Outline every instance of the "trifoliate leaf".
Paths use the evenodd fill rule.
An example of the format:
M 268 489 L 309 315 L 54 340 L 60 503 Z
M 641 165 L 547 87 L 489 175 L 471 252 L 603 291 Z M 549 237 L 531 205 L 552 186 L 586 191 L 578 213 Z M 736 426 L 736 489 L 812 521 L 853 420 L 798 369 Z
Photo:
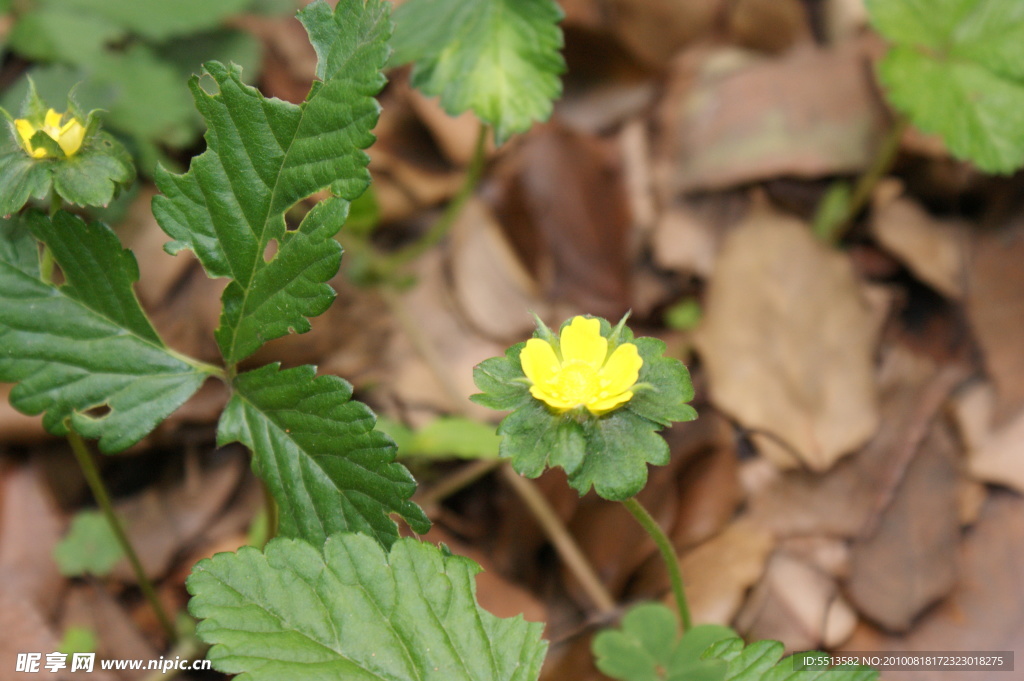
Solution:
M 379 107 L 373 97 L 385 83 L 380 71 L 386 59 L 390 24 L 385 3 L 380 0 L 342 0 L 333 13 L 323 0 L 317 0 L 299 14 L 320 57 L 317 80 L 302 106 L 267 98 L 241 82 L 239 71 L 216 62 L 206 63 L 205 72 L 216 82 L 217 94 L 207 94 L 196 77 L 190 83 L 196 105 L 208 123 L 207 150 L 193 160 L 189 172 L 179 176 L 160 170 L 155 180 L 165 196 L 154 198 L 153 209 L 159 224 L 175 241 L 166 246 L 170 253 L 192 248 L 210 276 L 232 278 L 237 286 L 225 293 L 225 311 L 217 337 L 226 362 L 235 364 L 269 338 L 309 328 L 305 317 L 324 311 L 334 295 L 325 282 L 336 272 L 337 247 L 325 241 L 340 228 L 344 209 L 337 205 L 324 211 L 298 238 L 286 237 L 284 214 L 293 204 L 326 187 L 346 201 L 354 200 L 369 184 L 368 158 L 362 150 L 371 144 Z M 311 268 L 300 287 L 310 300 L 286 307 L 254 306 L 240 299 L 240 292 L 259 288 L 263 299 L 280 293 L 279 299 L 295 293 L 270 290 L 276 284 L 285 290 L 304 267 Z M 288 275 L 283 280 L 262 272 L 273 266 Z M 267 263 L 267 249 L 276 240 L 278 254 Z
M 67 534 L 54 548 L 53 555 L 61 574 L 65 576 L 76 576 L 90 574 L 101 577 L 107 575 L 124 555 L 123 551 L 104 515 L 98 511 L 85 511 L 77 514 L 74 518 Z
M 526 622 L 520 617 L 500 619 L 483 610 L 475 601 L 474 575 L 480 570 L 474 562 L 409 538 L 397 540 L 388 555 L 371 538 L 357 534 L 332 535 L 321 551 L 299 540 L 274 539 L 263 552 L 247 546 L 232 554 L 223 553 L 197 563 L 188 581 L 191 613 L 201 620 L 196 634 L 212 646 L 208 655 L 216 670 L 240 675 L 239 681 L 279 681 L 283 679 L 346 679 L 404 681 L 535 681 L 547 647 L 540 637 L 544 625 Z
M 304 366 L 279 372 L 279 365 L 269 365 L 235 377 L 234 393 L 221 418 L 218 434 L 218 443 L 241 442 L 254 452 L 254 468 L 269 487 L 278 504 L 280 535 L 305 539 L 318 546 L 332 533 L 344 531 L 364 532 L 387 547 L 398 538 L 397 525 L 387 514 L 397 512 L 418 532 L 425 532 L 431 525 L 421 509 L 408 499 L 415 489 L 415 481 L 403 465 L 394 462 L 397 449 L 388 437 L 374 429 L 375 416 L 364 404 L 351 400 L 351 385 L 336 376 L 315 377 L 314 367 Z
M 562 93 L 559 75 L 565 68 L 560 51 L 564 41 L 557 25 L 564 15 L 554 0 L 407 0 L 395 13 L 394 64 L 414 63 L 411 83 L 428 95 L 440 97 L 441 104 L 449 114 L 457 115 L 471 109 L 481 120 L 494 127 L 495 141 L 500 144 L 513 134 L 526 131 L 536 121 L 546 120 L 551 114 L 553 101 Z
M 807 659 L 817 657 L 817 653 L 801 653 L 782 659 L 784 645 L 780 642 L 768 640 L 757 641 L 745 647 L 740 638 L 716 642 L 702 654 L 705 659 L 725 660 L 728 666 L 724 681 L 874 681 L 878 676 L 878 671 L 862 665 L 845 665 L 826 668 L 819 666 L 808 666 L 804 664 Z
M 954 156 L 972 161 L 986 172 L 1008 173 L 1024 165 L 1024 3 L 1013 0 L 867 0 L 874 26 L 895 45 L 879 65 L 879 73 L 895 106 L 909 115 L 914 124 L 924 131 L 941 135 Z
M 634 339 L 631 330 L 622 326 L 613 329 L 607 321 L 600 319 L 602 336 L 609 340 L 609 356 L 620 344 L 633 343 L 643 361 L 632 397 L 612 411 L 596 416 L 581 407 L 563 412 L 551 408 L 530 393 L 531 382 L 524 373 L 520 356 L 525 346 L 522 342 L 508 349 L 504 357 L 487 359 L 474 369 L 474 379 L 481 393 L 470 397 L 474 402 L 495 409 L 512 411 L 501 423 L 497 433 L 503 437 L 498 454 L 503 458 L 510 458 L 515 471 L 528 477 L 537 477 L 548 467 L 562 467 L 567 473 L 570 485 L 584 495 L 592 486 L 601 497 L 612 500 L 622 500 L 637 494 L 647 481 L 647 464 L 662 465 L 669 461 L 669 448 L 657 431 L 673 422 L 694 420 L 697 412 L 685 402 L 693 399 L 693 389 L 688 370 L 680 361 L 662 356 L 666 346 L 662 341 L 652 338 Z M 548 332 L 542 328 L 533 335 L 544 339 Z M 559 332 L 564 333 L 568 320 Z
M 211 371 L 165 346 L 142 311 L 131 287 L 140 274 L 133 254 L 122 249 L 115 234 L 101 223 L 86 223 L 67 212 L 58 212 L 53 220 L 34 212 L 24 219 L 35 236 L 49 247 L 67 282 L 59 287 L 40 281 L 36 243 L 17 220 L 0 225 L 0 381 L 19 382 L 11 391 L 10 402 L 16 409 L 31 415 L 44 413 L 43 426 L 56 435 L 66 434 L 68 418 L 81 435 L 98 439 L 102 452 L 118 452 L 139 441 L 195 392 Z
M 663 604 L 647 603 L 635 607 L 623 618 L 621 630 L 605 629 L 594 638 L 592 646 L 598 669 L 605 674 L 621 681 L 722 681 L 726 678 L 727 662 L 716 659 L 704 659 L 701 654 L 718 641 L 736 639 L 738 635 L 728 627 L 717 625 L 701 625 L 690 628 L 685 635 L 680 636 L 677 615 Z

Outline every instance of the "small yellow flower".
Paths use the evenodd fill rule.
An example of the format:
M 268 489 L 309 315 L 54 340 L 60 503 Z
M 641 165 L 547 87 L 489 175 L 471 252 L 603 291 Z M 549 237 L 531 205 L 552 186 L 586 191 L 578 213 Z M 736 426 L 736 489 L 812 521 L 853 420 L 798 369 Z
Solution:
M 51 108 L 47 112 L 42 126 L 38 127 L 26 119 L 16 119 L 14 122 L 22 144 L 27 153 L 35 158 L 42 158 L 53 155 L 44 148 L 34 148 L 31 142 L 32 137 L 41 130 L 53 139 L 69 158 L 80 149 L 85 133 L 85 128 L 76 118 L 70 117 L 67 122 L 62 125 L 63 116 Z
M 643 361 L 634 343 L 622 343 L 608 356 L 608 340 L 600 335 L 600 320 L 577 316 L 562 332 L 559 341 L 561 360 L 550 342 L 537 338 L 528 340 L 520 355 L 523 371 L 532 384 L 530 388 L 531 394 L 560 413 L 584 406 L 594 415 L 600 415 L 616 409 L 633 397 L 632 387 L 636 384 Z

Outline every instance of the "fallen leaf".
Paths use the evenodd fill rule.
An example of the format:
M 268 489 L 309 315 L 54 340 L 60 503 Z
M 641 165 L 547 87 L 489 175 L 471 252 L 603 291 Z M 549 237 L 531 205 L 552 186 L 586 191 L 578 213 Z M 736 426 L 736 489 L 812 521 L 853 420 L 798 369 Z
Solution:
M 415 89 L 409 88 L 408 99 L 409 103 L 425 126 L 429 129 L 434 140 L 447 159 L 459 166 L 468 166 L 473 157 L 482 123 L 470 110 L 458 116 L 451 116 L 441 106 L 437 98 L 428 98 Z M 493 142 L 489 137 L 488 142 L 489 153 L 493 153 Z
M 998 398 L 996 416 L 1000 422 L 1024 407 L 1024 289 L 1024 227 L 1016 226 L 978 235 L 969 268 L 967 311 L 978 342 L 984 354 L 985 366 L 996 387 Z
M 882 205 L 876 205 L 872 213 L 871 231 L 883 247 L 892 253 L 920 279 L 941 293 L 954 299 L 960 299 L 964 296 L 965 255 L 969 225 L 960 221 L 940 220 L 931 216 L 919 204 L 906 197 L 898 197 Z
M 753 214 L 725 240 L 706 299 L 705 315 L 694 339 L 708 371 L 711 399 L 745 427 L 772 434 L 789 445 L 788 449 L 768 437 L 754 435 L 760 451 L 779 466 L 805 465 L 816 471 L 827 470 L 841 457 L 864 443 L 878 428 L 878 412 L 873 373 L 877 323 L 846 258 L 815 239 L 807 226 L 793 219 L 760 211 Z
M 996 396 L 990 384 L 977 384 L 966 390 L 956 398 L 955 411 L 961 436 L 968 449 L 968 467 L 971 475 L 980 480 L 1008 486 L 1024 494 L 1024 410 L 1003 425 L 995 426 Z
M 703 624 L 730 624 L 743 603 L 747 592 L 760 578 L 775 544 L 775 538 L 763 529 L 743 519 L 739 519 L 726 528 L 723 532 L 683 556 L 681 566 L 687 596 L 693 620 Z
M 840 650 L 894 652 L 930 650 L 935 651 L 1015 651 L 1019 660 L 1024 631 L 1024 500 L 1017 494 L 997 491 L 991 494 L 979 520 L 966 536 L 955 556 L 959 571 L 955 588 L 950 597 L 924 614 L 906 636 L 894 636 L 868 626 L 862 626 Z M 1009 676 L 1005 673 L 978 671 L 934 674 L 930 677 L 955 679 L 959 681 L 998 681 Z M 913 670 L 884 672 L 887 681 L 920 681 L 923 672 Z
M 781 53 L 799 43 L 811 43 L 813 39 L 806 7 L 798 0 L 735 0 L 731 5 L 728 17 L 728 30 L 733 41 L 744 47 L 770 53 Z
M 639 58 L 653 67 L 660 68 L 674 55 L 687 45 L 711 32 L 725 4 L 722 0 L 689 0 L 683 3 L 676 0 L 611 0 L 606 9 L 607 25 L 621 41 Z
M 755 59 L 722 49 L 701 60 L 683 60 L 673 72 L 658 118 L 665 137 L 655 144 L 661 151 L 657 171 L 663 195 L 674 196 L 691 191 L 720 189 L 779 176 L 818 177 L 861 171 L 871 160 L 885 124 L 885 112 L 871 77 L 864 44 L 858 40 L 830 49 L 803 47 L 776 59 Z

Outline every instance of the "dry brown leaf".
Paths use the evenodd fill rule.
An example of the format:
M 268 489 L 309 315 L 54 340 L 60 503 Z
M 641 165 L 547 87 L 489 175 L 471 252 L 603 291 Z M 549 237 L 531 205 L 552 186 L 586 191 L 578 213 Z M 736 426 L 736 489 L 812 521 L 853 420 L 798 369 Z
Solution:
M 64 528 L 64 523 L 46 487 L 41 471 L 35 464 L 0 466 L 0 589 L 7 590 L 27 600 L 47 614 L 57 605 L 63 581 L 52 555 L 52 549 L 59 540 Z
M 756 438 L 761 452 L 780 467 L 803 464 L 814 470 L 825 470 L 869 438 L 877 428 L 878 412 L 873 373 L 877 322 L 856 281 L 848 259 L 815 239 L 806 225 L 795 220 L 761 211 L 753 214 L 727 238 L 709 288 L 704 319 L 695 339 L 708 371 L 711 396 L 717 405 L 749 428 L 773 434 L 791 446 L 792 453 L 767 437 Z
M 737 617 L 736 626 L 749 640 L 772 639 L 783 641 L 788 651 L 815 649 L 823 645 L 834 645 L 845 640 L 852 634 L 857 621 L 857 616 L 839 594 L 833 578 L 810 565 L 784 552 L 777 552 L 772 557 L 762 579 Z
M 733 41 L 744 47 L 771 53 L 780 53 L 799 43 L 810 43 L 813 39 L 805 5 L 798 0 L 734 0 L 728 18 L 728 30 Z
M 967 303 L 968 315 L 984 355 L 985 366 L 997 389 L 998 398 L 997 419 L 1001 421 L 1018 411 L 1024 404 L 1024 301 L 1024 227 L 1017 226 L 985 234 L 978 237 L 973 258 L 970 264 Z
M 657 164 L 662 195 L 671 196 L 696 190 L 718 189 L 780 176 L 818 177 L 860 171 L 870 162 L 885 122 L 885 112 L 872 82 L 864 46 L 856 41 L 832 49 L 800 48 L 779 59 L 751 59 L 720 51 L 698 64 L 685 59 L 675 71 L 659 117 L 665 136 L 658 146 L 663 152 Z
M 535 326 L 530 311 L 546 317 L 546 307 L 538 292 L 536 283 L 508 242 L 499 224 L 486 203 L 472 198 L 464 207 L 452 229 L 449 258 L 453 297 L 470 324 L 488 337 L 505 342 L 512 343 L 530 335 Z
M 949 593 L 956 579 L 955 561 L 960 525 L 957 503 L 958 475 L 957 450 L 949 428 L 937 421 L 908 466 L 893 499 L 877 519 L 873 533 L 854 542 L 852 546 L 850 576 L 847 582 L 847 592 L 851 601 L 861 612 L 891 631 L 907 631 L 920 612 Z
M 680 562 L 693 621 L 705 624 L 710 623 L 729 624 L 742 605 L 746 592 L 761 576 L 775 543 L 774 536 L 743 518 L 734 522 L 721 533 L 685 555 Z
M 995 410 L 995 394 L 989 384 L 978 384 L 967 390 L 956 399 L 955 408 L 960 433 L 969 453 L 968 465 L 970 473 L 979 480 L 1005 485 L 1024 493 L 1024 412 L 1020 413 L 1004 424 L 997 427 L 993 425 Z
M 38 442 L 49 437 L 42 425 L 42 416 L 28 416 L 16 410 L 10 405 L 9 397 L 13 384 L 0 384 L 0 431 L 3 435 L 4 442 L 9 444 Z
M 688 0 L 684 3 L 677 0 L 610 0 L 607 11 L 607 26 L 636 56 L 654 68 L 662 68 L 669 59 L 684 47 L 696 40 L 710 34 L 725 4 L 724 0 Z
M 454 117 L 448 114 L 441 106 L 437 98 L 428 98 L 415 89 L 409 88 L 408 102 L 423 123 L 430 131 L 437 145 L 449 160 L 458 166 L 468 166 L 474 154 L 479 133 L 482 124 L 475 114 L 469 111 Z M 493 153 L 493 141 L 488 138 L 489 152 Z
M 96 633 L 98 641 L 97 658 L 108 659 L 157 659 L 161 652 L 141 633 L 137 624 L 117 600 L 101 587 L 93 584 L 75 584 L 71 588 L 65 601 L 61 624 L 65 629 L 72 626 L 85 627 Z M 140 672 L 121 671 L 118 677 L 128 680 L 141 679 L 146 675 L 145 669 Z
M 524 263 L 539 283 L 544 296 L 566 313 L 586 312 L 609 318 L 619 318 L 630 307 L 632 264 L 637 250 L 630 233 L 632 223 L 617 145 L 592 136 L 577 133 L 555 124 L 536 126 L 523 140 L 521 145 L 495 168 L 489 190 L 494 211 Z
M 661 267 L 710 278 L 725 236 L 745 218 L 750 208 L 749 192 L 743 191 L 713 193 L 676 201 L 662 213 L 655 227 L 651 246 L 655 262 Z
M 851 651 L 900 651 L 941 650 L 1016 651 L 1018 670 L 1024 634 L 1024 498 L 1008 492 L 996 492 L 991 495 L 978 522 L 966 536 L 958 552 L 959 579 L 952 595 L 921 618 L 906 636 L 893 636 L 869 627 L 861 627 L 843 649 Z M 1014 676 L 1003 672 L 966 672 L 924 673 L 915 670 L 885 671 L 885 681 L 919 681 L 924 678 L 939 678 L 960 681 L 999 681 Z
M 872 231 L 881 245 L 896 256 L 918 277 L 941 293 L 955 299 L 961 299 L 964 293 L 965 251 L 968 225 L 959 221 L 940 220 L 931 216 L 918 204 L 907 197 L 900 197 L 881 205 L 877 205 L 872 213 Z

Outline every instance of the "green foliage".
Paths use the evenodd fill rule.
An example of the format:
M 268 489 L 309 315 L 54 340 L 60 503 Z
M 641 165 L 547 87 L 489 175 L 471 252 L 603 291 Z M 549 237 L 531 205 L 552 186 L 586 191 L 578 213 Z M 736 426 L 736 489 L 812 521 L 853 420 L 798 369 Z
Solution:
M 691 298 L 686 298 L 668 309 L 665 314 L 665 323 L 669 328 L 688 331 L 693 330 L 699 325 L 703 315 L 703 311 L 698 300 Z
M 391 511 L 401 514 L 417 532 L 425 532 L 431 525 L 421 509 L 408 499 L 416 488 L 414 480 L 403 466 L 394 462 L 396 448 L 388 437 L 373 429 L 376 418 L 365 405 L 351 400 L 351 385 L 332 375 L 315 378 L 313 366 L 279 371 L 276 364 L 238 375 L 232 385 L 234 393 L 222 416 L 218 431 L 218 443 L 241 442 L 254 451 L 254 468 L 273 493 L 279 508 L 279 532 L 282 536 L 303 538 L 318 547 L 333 532 L 356 531 L 371 535 L 387 548 L 398 538 L 397 525 L 387 516 Z
M 825 669 L 819 667 L 803 668 L 802 663 L 809 657 L 813 657 L 815 653 L 802 653 L 783 658 L 784 646 L 780 642 L 768 640 L 757 641 L 746 647 L 741 639 L 721 640 L 709 647 L 704 654 L 704 658 L 724 660 L 728 665 L 724 681 L 816 681 L 823 679 L 830 681 L 875 681 L 878 677 L 878 672 L 872 668 L 860 665 L 837 666 Z
M 217 94 L 206 94 L 196 76 L 189 82 L 197 106 L 208 124 L 208 150 L 193 160 L 189 172 L 181 176 L 159 171 L 156 180 L 164 196 L 154 199 L 153 211 L 162 228 L 175 240 L 166 247 L 173 254 L 186 247 L 194 251 L 210 276 L 232 278 L 223 296 L 224 310 L 216 337 L 226 363 L 233 364 L 248 356 L 267 340 L 309 328 L 307 317 L 318 315 L 330 305 L 334 294 L 326 282 L 338 269 L 341 247 L 332 239 L 347 215 L 347 203 L 361 194 L 369 183 L 368 158 L 362 150 L 371 144 L 379 107 L 373 97 L 385 83 L 380 71 L 386 59 L 389 23 L 384 3 L 371 0 L 364 11 L 362 2 L 346 0 L 334 12 L 321 0 L 299 13 L 319 56 L 318 78 L 306 100 L 299 106 L 266 97 L 241 82 L 239 70 L 210 61 L 204 69 L 217 85 Z M 284 214 L 292 205 L 327 186 L 338 197 L 312 211 L 298 231 L 286 235 Z M 278 252 L 268 263 L 265 254 L 272 241 L 278 244 Z M 289 301 L 283 311 L 276 303 Z
M 941 135 L 954 155 L 972 161 L 987 172 L 1008 173 L 1024 165 L 1024 4 L 1017 0 L 868 0 L 867 4 L 875 27 L 894 45 L 879 67 L 880 75 L 892 102 L 923 130 Z
M 100 577 L 107 576 L 124 554 L 113 532 L 102 513 L 98 511 L 84 511 L 75 515 L 67 534 L 54 548 L 54 557 L 62 576 L 78 576 L 90 574 Z
M 621 630 L 604 630 L 594 638 L 592 646 L 598 669 L 605 674 L 621 681 L 722 681 L 726 678 L 727 664 L 724 660 L 703 658 L 702 654 L 711 646 L 719 641 L 737 639 L 738 635 L 728 627 L 716 625 L 704 625 L 692 627 L 683 636 L 679 636 L 677 615 L 662 604 L 648 603 L 636 606 L 623 618 Z
M 481 393 L 473 396 L 472 400 L 488 408 L 513 411 L 501 423 L 497 433 L 503 437 L 499 451 L 501 458 L 510 458 L 516 471 L 528 477 L 537 477 L 548 467 L 558 466 L 565 469 L 572 487 L 584 495 L 592 486 L 601 497 L 612 500 L 622 500 L 637 494 L 647 481 L 647 464 L 665 465 L 669 458 L 669 448 L 657 431 L 673 422 L 693 420 L 697 413 L 687 402 L 693 398 L 693 389 L 687 368 L 676 359 L 662 357 L 666 344 L 655 338 L 634 338 L 628 327 L 613 331 L 609 323 L 601 319 L 602 335 L 613 340 L 609 352 L 619 343 L 635 343 L 643 362 L 634 396 L 621 407 L 599 417 L 592 417 L 577 411 L 557 414 L 531 395 L 519 356 L 524 342 L 509 348 L 504 357 L 488 359 L 474 369 L 474 379 Z M 540 338 L 546 328 L 534 333 Z
M 412 539 L 400 539 L 387 555 L 376 542 L 360 534 L 332 535 L 321 551 L 298 540 L 271 540 L 264 553 L 246 546 L 234 554 L 220 554 L 198 563 L 188 581 L 191 614 L 203 620 L 197 628 L 198 636 L 213 646 L 208 655 L 218 671 L 243 674 L 245 681 L 279 681 L 283 679 L 417 679 L 428 681 L 531 681 L 537 678 L 546 647 L 540 636 L 543 625 L 524 622 L 521 617 L 500 619 L 479 608 L 474 599 L 474 576 L 480 568 L 470 560 Z
M 441 104 L 449 114 L 457 115 L 471 109 L 481 120 L 494 127 L 496 143 L 500 144 L 513 134 L 525 131 L 536 121 L 550 117 L 553 102 L 562 92 L 558 76 L 565 68 L 560 51 L 564 40 L 557 24 L 563 17 L 560 7 L 552 0 L 408 0 L 395 13 L 394 64 L 414 63 L 412 84 L 427 94 L 440 97 Z
M 56 142 L 44 132 L 38 131 L 30 140 L 36 148 L 42 147 L 55 157 L 38 159 L 30 156 L 22 146 L 11 115 L 7 111 L 0 109 L 8 124 L 0 136 L 0 215 L 9 215 L 20 210 L 32 199 L 46 199 L 53 190 L 68 203 L 84 206 L 106 206 L 124 188 L 135 181 L 135 167 L 130 156 L 121 144 L 100 129 L 96 110 L 86 114 L 81 111 L 74 99 L 68 98 L 67 107 L 85 127 L 85 135 L 77 152 L 68 158 Z M 19 116 L 38 126 L 42 125 L 47 108 L 32 86 Z
M 501 438 L 496 435 L 492 426 L 462 417 L 440 417 L 421 428 L 413 430 L 395 421 L 379 419 L 377 427 L 391 437 L 395 442 L 402 457 L 418 457 L 430 459 L 440 459 L 456 457 L 466 459 L 490 459 L 497 458 Z
M 74 653 L 82 653 L 95 652 L 97 648 L 98 643 L 96 635 L 94 631 L 86 627 L 72 626 L 65 631 L 58 646 L 58 651 L 66 655 L 70 655 Z
M 131 286 L 140 276 L 133 254 L 122 249 L 112 230 L 98 223 L 87 223 L 65 212 L 58 212 L 52 220 L 37 213 L 0 225 L 0 381 L 19 382 L 10 393 L 11 405 L 29 415 L 44 413 L 43 424 L 52 434 L 65 435 L 69 420 L 80 434 L 98 439 L 101 450 L 114 453 L 136 443 L 194 393 L 209 374 L 209 369 L 167 348 L 142 312 Z M 41 281 L 34 236 L 50 248 L 65 277 L 65 285 L 57 286 Z M 90 410 L 106 408 L 106 414 L 89 414 Z

